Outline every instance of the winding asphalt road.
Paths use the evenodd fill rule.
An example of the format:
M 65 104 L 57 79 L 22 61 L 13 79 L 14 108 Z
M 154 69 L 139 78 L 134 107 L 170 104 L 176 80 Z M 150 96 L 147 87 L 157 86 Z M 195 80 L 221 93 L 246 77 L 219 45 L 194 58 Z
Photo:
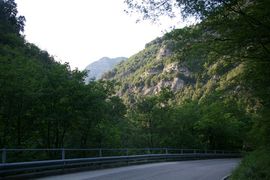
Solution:
M 197 160 L 189 161 L 169 162 L 138 165 L 116 168 L 76 173 L 54 176 L 50 177 L 42 178 L 42 180 L 219 180 L 230 173 L 237 165 L 240 161 L 240 159 L 217 159 L 213 160 Z

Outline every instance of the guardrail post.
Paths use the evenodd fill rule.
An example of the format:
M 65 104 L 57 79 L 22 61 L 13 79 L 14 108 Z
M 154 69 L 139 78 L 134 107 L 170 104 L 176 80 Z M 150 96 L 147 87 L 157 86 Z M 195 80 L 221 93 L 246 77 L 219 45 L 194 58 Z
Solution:
M 196 154 L 196 149 L 194 149 L 193 152 L 193 154 Z
M 2 150 L 2 163 L 6 163 L 6 149 L 4 147 Z
M 165 148 L 165 151 L 167 155 L 168 153 L 168 148 Z
M 61 155 L 62 156 L 62 160 L 66 159 L 65 158 L 65 150 L 66 149 L 62 148 Z
M 102 149 L 99 149 L 99 157 L 102 157 Z

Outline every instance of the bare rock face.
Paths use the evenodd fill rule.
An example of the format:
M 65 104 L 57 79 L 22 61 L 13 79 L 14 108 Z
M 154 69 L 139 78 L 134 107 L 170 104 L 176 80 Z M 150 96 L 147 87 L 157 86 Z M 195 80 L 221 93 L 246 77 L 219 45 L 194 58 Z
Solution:
M 172 81 L 171 87 L 172 91 L 177 92 L 175 91 L 181 90 L 184 86 L 184 81 L 182 79 L 178 78 L 174 78 L 173 83 Z
M 172 54 L 172 50 L 166 46 L 163 46 L 159 51 L 157 56 L 156 59 L 159 60 L 162 58 L 171 56 Z
M 172 63 L 168 65 L 163 69 L 163 73 L 168 73 L 177 72 L 178 70 L 178 63 Z
M 157 92 L 160 92 L 162 89 L 163 88 L 171 87 L 171 81 L 167 80 L 162 80 L 157 84 L 156 88 Z
M 174 92 L 176 92 L 182 90 L 186 84 L 185 79 L 187 79 L 182 76 L 189 77 L 193 76 L 192 75 L 192 74 L 188 68 L 182 64 L 179 64 L 179 62 L 174 62 L 166 65 L 160 64 L 151 67 L 145 70 L 145 72 L 141 73 L 140 78 L 143 80 L 151 80 L 151 85 L 149 84 L 145 85 L 144 83 L 140 85 L 139 84 L 135 85 L 130 84 L 130 85 L 131 86 L 127 87 L 127 92 L 132 93 L 144 95 L 151 95 L 159 93 L 163 88 L 169 88 Z M 165 50 L 166 49 L 161 49 L 159 56 L 165 56 L 170 55 L 170 52 Z M 160 79 L 156 82 L 152 82 L 153 77 L 155 77 L 155 79 Z M 160 78 L 164 76 L 169 78 L 165 79 Z M 122 76 L 124 76 L 123 73 Z M 127 72 L 130 73 L 132 72 Z M 152 84 L 154 83 L 155 85 Z
M 149 95 L 154 93 L 155 87 L 151 87 L 147 88 L 143 88 L 142 93 L 143 91 L 143 95 Z
M 169 88 L 174 92 L 176 92 L 184 88 L 185 84 L 185 82 L 181 77 L 177 77 L 177 74 L 180 73 L 184 76 L 189 77 L 191 77 L 191 73 L 188 68 L 182 65 L 181 67 L 178 62 L 174 62 L 174 63 L 169 64 L 164 67 L 165 66 L 159 67 L 153 67 L 149 69 L 140 76 L 147 79 L 147 76 L 155 75 L 154 76 L 161 74 L 171 74 L 175 76 L 172 79 L 168 80 L 161 79 L 155 86 L 147 86 L 139 88 L 140 87 L 133 87 L 133 92 L 140 93 L 144 95 L 148 95 L 155 94 L 159 93 L 163 88 Z
M 174 62 L 174 63 L 169 64 L 163 69 L 163 73 L 171 73 L 178 72 L 182 74 L 187 77 L 190 77 L 191 75 L 191 73 L 188 68 L 184 66 L 180 66 L 178 63 Z
M 162 69 L 161 71 L 159 68 L 152 68 L 150 69 L 141 76 L 145 77 L 151 75 L 153 75 L 161 73 Z
M 183 67 L 179 67 L 179 72 L 183 74 L 184 76 L 189 77 L 191 76 L 191 73 L 187 67 L 181 66 Z
M 184 86 L 185 84 L 183 80 L 179 78 L 175 77 L 177 78 L 175 78 L 171 80 L 163 80 L 159 81 L 157 85 L 155 86 L 149 87 L 145 87 L 142 89 L 141 90 L 142 94 L 145 95 L 156 94 L 160 92 L 163 88 L 169 88 L 173 91 L 175 92 L 181 90 Z M 137 88 L 133 89 L 136 90 L 136 89 Z
M 157 93 L 161 91 L 163 89 L 161 88 L 166 88 L 168 87 L 173 91 L 175 92 L 181 90 L 184 86 L 184 81 L 182 79 L 178 78 L 175 78 L 171 80 L 161 80 L 157 85 L 155 88 L 155 92 Z

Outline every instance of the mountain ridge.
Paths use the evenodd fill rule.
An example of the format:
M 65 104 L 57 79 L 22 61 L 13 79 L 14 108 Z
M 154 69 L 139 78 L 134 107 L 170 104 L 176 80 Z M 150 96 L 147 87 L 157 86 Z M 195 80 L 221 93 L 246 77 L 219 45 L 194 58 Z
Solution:
M 85 70 L 87 70 L 87 77 L 85 79 L 86 82 L 88 82 L 92 79 L 100 79 L 102 76 L 102 74 L 110 70 L 117 64 L 127 59 L 126 57 L 121 57 L 111 58 L 104 56 L 106 57 L 103 57 L 98 60 L 93 62 L 86 66 Z
M 168 88 L 176 95 L 178 104 L 188 99 L 193 99 L 201 100 L 206 96 L 216 91 L 226 90 L 228 95 L 236 89 L 239 96 L 238 90 L 242 90 L 237 84 L 237 76 L 243 72 L 243 64 L 236 62 L 225 61 L 223 56 L 218 57 L 217 59 L 207 58 L 208 52 L 202 47 L 196 47 L 196 43 L 207 36 L 208 36 L 208 32 L 202 29 L 201 25 L 197 25 L 195 26 L 188 27 L 181 29 L 177 29 L 153 40 L 145 45 L 145 49 L 132 56 L 124 62 L 115 66 L 115 68 L 103 75 L 104 79 L 118 81 L 122 85 L 118 85 L 117 94 L 125 99 L 129 102 L 133 98 L 137 99 L 144 96 L 149 96 L 158 94 L 163 88 Z M 203 35 L 198 36 L 199 32 Z M 192 51 L 186 54 L 186 51 Z

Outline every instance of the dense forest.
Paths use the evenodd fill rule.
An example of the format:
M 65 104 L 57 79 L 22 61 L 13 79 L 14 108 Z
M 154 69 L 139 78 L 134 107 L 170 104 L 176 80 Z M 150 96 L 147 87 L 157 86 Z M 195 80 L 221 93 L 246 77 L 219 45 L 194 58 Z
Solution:
M 257 1 L 235 0 L 201 0 L 177 0 L 177 6 L 181 7 L 184 16 L 195 16 L 201 20 L 199 24 L 181 29 L 176 29 L 154 40 L 146 45 L 144 50 L 118 65 L 115 69 L 105 74 L 102 80 L 85 83 L 86 72 L 77 70 L 71 70 L 68 63 L 62 64 L 56 61 L 49 53 L 26 41 L 23 35 L 25 17 L 17 15 L 16 3 L 12 0 L 0 0 L 0 148 L 91 148 L 102 147 L 106 148 L 129 147 L 162 147 L 212 149 L 250 151 L 232 177 L 234 179 L 269 179 L 270 165 L 269 151 L 270 141 L 270 21 L 270 3 L 266 0 Z M 149 19 L 156 21 L 159 15 L 166 14 L 172 16 L 172 1 L 150 0 L 140 4 L 134 0 L 127 0 L 130 10 L 142 12 L 143 19 Z

